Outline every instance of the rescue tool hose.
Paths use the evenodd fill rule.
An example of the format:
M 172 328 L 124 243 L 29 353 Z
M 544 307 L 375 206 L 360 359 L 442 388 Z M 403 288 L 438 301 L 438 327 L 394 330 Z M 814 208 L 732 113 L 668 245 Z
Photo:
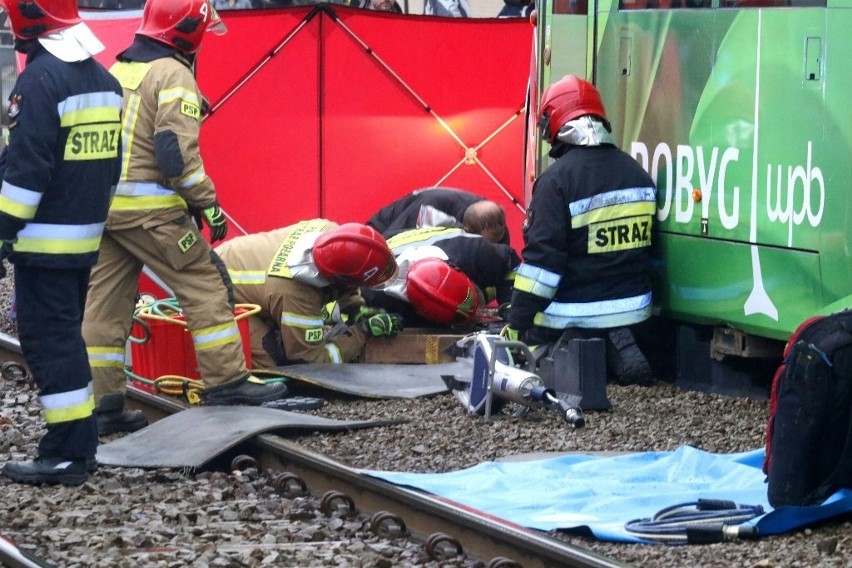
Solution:
M 626 531 L 640 538 L 672 544 L 703 544 L 734 540 L 741 537 L 751 537 L 756 535 L 757 530 L 754 526 L 742 524 L 764 514 L 762 505 L 743 505 L 727 500 L 699 499 L 698 501 L 678 504 L 662 509 L 649 519 L 638 519 L 627 522 L 624 527 Z
M 134 320 L 148 330 L 148 326 L 140 319 L 144 317 L 151 320 L 158 320 L 176 324 L 187 328 L 187 324 L 184 319 L 180 319 L 182 312 L 175 298 L 168 299 L 160 300 L 138 307 L 134 313 Z M 235 304 L 235 310 L 243 310 L 235 314 L 234 319 L 237 321 L 256 314 L 260 312 L 260 306 L 253 304 Z M 146 338 L 142 341 L 135 341 L 139 343 L 143 343 L 148 340 Z
M 135 337 L 131 335 L 128 339 L 131 343 L 144 344 L 151 339 L 150 327 L 146 320 L 159 321 L 177 325 L 186 328 L 188 323 L 182 318 L 182 312 L 176 298 L 169 298 L 148 303 L 136 308 L 133 318 L 134 323 L 138 324 L 143 333 L 143 337 Z M 158 393 L 174 396 L 184 396 L 190 404 L 194 405 L 200 403 L 201 393 L 205 388 L 202 382 L 185 376 L 173 374 L 162 375 L 152 379 L 135 374 L 129 368 L 125 367 L 125 376 L 136 382 L 152 387 Z M 235 322 L 259 313 L 260 307 L 254 304 L 236 304 L 234 309 L 239 311 L 234 316 Z M 273 371 L 265 370 L 252 370 L 252 376 L 264 375 L 271 377 L 262 381 L 269 384 L 286 382 L 286 378 Z

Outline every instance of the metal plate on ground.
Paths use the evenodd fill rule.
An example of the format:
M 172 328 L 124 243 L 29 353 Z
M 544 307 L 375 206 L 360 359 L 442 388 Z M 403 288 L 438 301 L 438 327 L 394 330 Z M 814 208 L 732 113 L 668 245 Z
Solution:
M 366 364 L 362 363 L 340 364 L 301 364 L 277 367 L 273 370 L 295 381 L 303 382 L 329 390 L 369 398 L 413 398 L 438 394 L 449 391 L 442 376 L 470 373 L 470 366 L 460 362 L 437 364 Z
M 347 421 L 324 418 L 302 413 L 269 408 L 242 406 L 214 406 L 190 408 L 162 419 L 138 431 L 98 447 L 97 460 L 101 465 L 150 468 L 170 467 L 179 468 L 197 468 L 242 442 L 258 434 L 278 429 L 303 429 L 328 431 L 358 429 L 398 423 L 393 421 Z

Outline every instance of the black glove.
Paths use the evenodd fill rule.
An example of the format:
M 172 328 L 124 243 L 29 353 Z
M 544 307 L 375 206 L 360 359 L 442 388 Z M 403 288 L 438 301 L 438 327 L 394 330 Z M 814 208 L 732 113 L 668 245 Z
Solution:
M 401 317 L 396 314 L 381 313 L 374 315 L 363 320 L 358 324 L 368 337 L 377 337 L 381 336 L 394 337 L 403 330 L 403 322 Z
M 211 206 L 206 208 L 202 211 L 203 217 L 210 229 L 211 243 L 214 243 L 223 239 L 224 239 L 227 234 L 228 228 L 227 219 L 217 203 Z
M 500 319 L 504 321 L 508 320 L 509 313 L 511 310 L 511 302 L 506 302 L 499 305 L 497 309 L 497 314 Z

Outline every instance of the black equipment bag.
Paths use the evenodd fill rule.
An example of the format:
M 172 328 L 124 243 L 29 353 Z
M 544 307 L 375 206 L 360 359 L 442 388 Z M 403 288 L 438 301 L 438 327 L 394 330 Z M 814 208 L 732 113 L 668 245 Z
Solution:
M 840 487 L 852 487 L 852 373 L 852 309 L 826 316 L 816 316 L 804 321 L 791 336 L 785 347 L 784 360 L 777 370 L 772 383 L 763 470 L 768 476 L 768 500 L 773 507 L 818 505 Z

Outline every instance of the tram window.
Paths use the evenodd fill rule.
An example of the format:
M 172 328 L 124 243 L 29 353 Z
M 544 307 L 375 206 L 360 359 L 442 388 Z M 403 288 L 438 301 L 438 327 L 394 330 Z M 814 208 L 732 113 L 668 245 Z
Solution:
M 554 14 L 575 14 L 586 15 L 588 11 L 588 0 L 554 0 L 552 9 Z
M 620 0 L 620 10 L 657 10 L 680 9 L 711 8 L 711 0 Z
M 826 7 L 828 0 L 721 0 L 720 6 L 726 8 L 756 8 L 779 7 Z

